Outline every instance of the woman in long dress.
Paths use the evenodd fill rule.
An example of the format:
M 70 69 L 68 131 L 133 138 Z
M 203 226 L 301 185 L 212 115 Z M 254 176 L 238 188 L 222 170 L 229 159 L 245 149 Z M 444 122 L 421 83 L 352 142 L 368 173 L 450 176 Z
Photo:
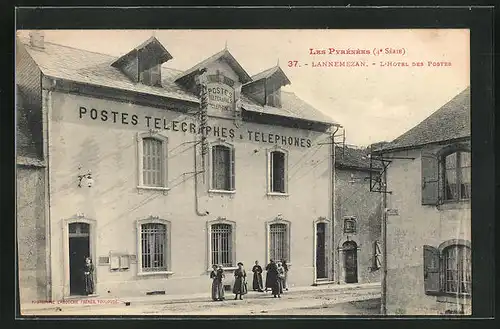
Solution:
M 86 257 L 83 271 L 84 273 L 84 278 L 85 294 L 88 295 L 92 295 L 94 292 L 94 281 L 93 277 L 94 271 L 94 267 L 92 263 L 92 261 L 90 257 Z
M 235 279 L 234 287 L 233 288 L 233 292 L 235 295 L 235 300 L 238 299 L 238 295 L 240 296 L 239 299 L 242 300 L 242 295 L 245 295 L 247 292 L 246 273 L 243 267 L 243 263 L 240 262 L 236 265 L 238 265 L 238 269 L 236 269 L 234 273 Z
M 263 291 L 262 272 L 263 272 L 262 268 L 259 264 L 257 260 L 256 259 L 255 264 L 252 269 L 253 275 L 253 290 L 256 291 L 262 292 Z
M 271 270 L 275 265 L 274 261 L 275 260 L 271 259 L 269 264 L 266 267 L 266 273 L 265 292 L 267 292 L 269 288 L 270 289 L 272 290 L 274 283 L 275 279 L 273 276 L 273 270 Z
M 213 280 L 212 283 L 212 300 L 215 301 L 220 301 L 224 300 L 224 295 L 223 278 L 225 277 L 221 266 L 213 265 L 213 269 L 210 274 L 210 278 Z

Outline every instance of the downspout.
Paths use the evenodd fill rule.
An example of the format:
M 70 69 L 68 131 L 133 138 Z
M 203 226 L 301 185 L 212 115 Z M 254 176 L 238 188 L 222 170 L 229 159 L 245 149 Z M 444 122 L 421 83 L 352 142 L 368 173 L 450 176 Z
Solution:
M 193 146 L 194 154 L 194 180 L 195 200 L 195 210 L 197 215 L 200 216 L 206 216 L 210 213 L 207 211 L 202 212 L 199 210 L 199 206 L 198 185 L 198 176 L 200 172 L 198 172 L 197 160 L 197 151 L 196 147 L 198 143 L 197 143 Z M 204 174 L 204 171 L 201 171 L 201 175 L 202 174 Z
M 381 234 L 383 243 L 382 244 L 382 264 L 383 272 L 382 270 L 381 295 L 381 315 L 387 315 L 387 253 L 387 173 L 385 164 L 382 160 L 383 168 L 383 201 L 382 225 L 382 230 Z
M 331 134 L 331 154 L 332 158 L 331 163 L 332 163 L 331 178 L 331 233 L 330 243 L 332 244 L 331 252 L 332 266 L 332 271 L 335 267 L 336 260 L 335 253 L 335 247 L 334 249 L 335 243 L 335 211 L 336 203 L 335 198 L 336 200 L 335 185 L 336 176 L 335 153 L 335 135 L 341 127 L 336 126 L 336 130 Z M 333 273 L 332 281 L 335 277 L 335 273 Z
M 46 256 L 46 270 L 47 280 L 46 284 L 47 292 L 47 300 L 52 300 L 52 274 L 51 259 L 52 261 L 51 252 L 51 215 L 50 210 L 51 204 L 50 171 L 50 121 L 52 106 L 52 92 L 56 86 L 56 80 L 50 79 L 51 84 L 47 89 L 43 89 L 43 83 L 41 83 L 42 101 L 42 113 L 44 116 L 45 124 L 41 128 L 45 130 L 45 134 L 42 134 L 43 139 L 44 151 L 43 149 L 46 164 L 45 169 L 45 221 L 46 225 L 45 232 L 45 244 L 46 248 L 45 252 Z

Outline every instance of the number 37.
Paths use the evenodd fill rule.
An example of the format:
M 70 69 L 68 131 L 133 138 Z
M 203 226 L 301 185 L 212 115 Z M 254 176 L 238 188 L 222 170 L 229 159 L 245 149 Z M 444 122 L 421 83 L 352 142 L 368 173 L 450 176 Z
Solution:
M 298 61 L 296 60 L 292 61 L 288 61 L 288 67 L 297 67 L 298 65 Z

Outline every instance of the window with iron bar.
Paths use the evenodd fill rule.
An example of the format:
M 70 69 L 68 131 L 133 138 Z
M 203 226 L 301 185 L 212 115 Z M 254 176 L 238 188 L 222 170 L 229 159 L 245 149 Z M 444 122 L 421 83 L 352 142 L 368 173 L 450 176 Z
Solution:
M 148 223 L 141 225 L 142 269 L 145 272 L 159 272 L 168 270 L 167 259 L 167 227 L 165 224 L 155 223 Z
M 232 227 L 230 224 L 212 224 L 211 227 L 211 256 L 212 264 L 216 264 L 221 265 L 224 267 L 230 267 L 234 266 L 233 254 L 233 250 Z
M 288 225 L 283 223 L 276 223 L 269 226 L 269 240 L 270 244 L 269 251 L 269 255 L 270 259 L 277 260 L 285 260 L 289 261 L 289 253 L 288 230 Z

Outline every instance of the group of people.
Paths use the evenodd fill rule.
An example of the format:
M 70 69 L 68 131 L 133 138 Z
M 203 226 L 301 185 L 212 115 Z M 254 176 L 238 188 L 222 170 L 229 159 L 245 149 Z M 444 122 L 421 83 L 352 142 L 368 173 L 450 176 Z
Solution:
M 262 292 L 266 292 L 270 289 L 274 297 L 281 298 L 281 294 L 288 289 L 287 283 L 288 273 L 288 266 L 285 260 L 276 262 L 270 259 L 270 263 L 265 267 L 266 273 L 265 289 L 264 287 L 262 274 L 263 270 L 258 261 L 255 261 L 255 264 L 252 269 L 253 277 L 252 287 L 254 291 Z M 224 294 L 224 290 L 223 279 L 225 278 L 224 271 L 221 265 L 213 265 L 213 269 L 209 276 L 212 280 L 212 299 L 215 301 L 221 301 L 225 299 Z M 247 278 L 243 263 L 240 262 L 237 264 L 238 268 L 234 271 L 235 280 L 234 285 L 232 290 L 235 295 L 235 300 L 239 299 L 242 300 L 242 296 L 247 294 L 248 290 L 246 278 Z

